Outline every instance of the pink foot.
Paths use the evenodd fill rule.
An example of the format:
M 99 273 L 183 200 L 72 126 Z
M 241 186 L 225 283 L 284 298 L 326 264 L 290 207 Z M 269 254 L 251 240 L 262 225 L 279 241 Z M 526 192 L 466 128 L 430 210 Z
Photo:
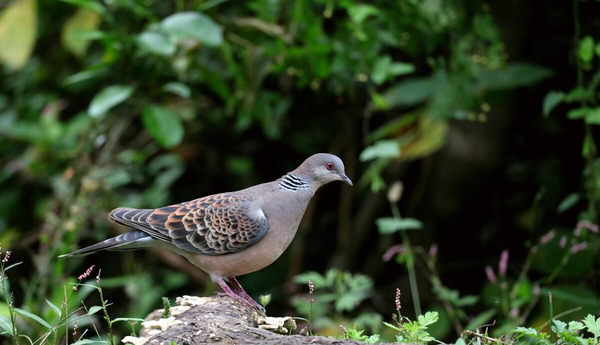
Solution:
M 254 300 L 251 296 L 249 296 L 235 277 L 231 277 L 227 279 L 231 285 L 232 285 L 234 293 L 235 293 L 242 298 L 259 310 L 265 311 L 265 308 Z
M 251 299 L 252 303 L 245 298 L 239 295 L 235 292 L 231 290 L 224 280 L 219 280 L 217 282 L 227 296 L 239 301 L 252 308 L 256 308 L 258 304 L 260 310 L 264 310 L 265 309 L 253 300 Z

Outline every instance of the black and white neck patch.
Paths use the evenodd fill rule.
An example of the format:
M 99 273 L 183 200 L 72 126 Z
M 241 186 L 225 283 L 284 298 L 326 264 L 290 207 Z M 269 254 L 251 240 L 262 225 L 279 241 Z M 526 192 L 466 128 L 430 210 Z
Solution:
M 305 179 L 299 176 L 295 175 L 287 174 L 282 177 L 279 181 L 279 188 L 290 191 L 295 192 L 302 189 L 308 189 L 310 186 L 309 182 Z

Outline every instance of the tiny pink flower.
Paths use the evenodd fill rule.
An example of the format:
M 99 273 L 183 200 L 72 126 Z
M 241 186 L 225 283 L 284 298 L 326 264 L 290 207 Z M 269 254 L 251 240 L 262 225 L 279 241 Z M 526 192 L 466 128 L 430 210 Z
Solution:
M 95 265 L 90 266 L 83 274 L 78 277 L 78 279 L 80 282 L 85 279 L 89 277 L 92 272 Z
M 489 281 L 493 284 L 497 283 L 497 278 L 492 268 L 493 267 L 487 266 L 485 269 L 486 274 Z
M 342 331 L 344 333 L 345 339 L 349 339 L 348 332 L 347 333 L 347 328 L 343 325 L 340 324 L 339 327 Z
M 401 290 L 398 288 L 396 288 L 396 293 L 395 300 L 396 310 L 399 311 L 401 310 Z
M 554 230 L 551 230 L 540 238 L 540 243 L 541 245 L 545 245 L 550 242 L 554 238 L 556 234 Z
M 575 236 L 579 236 L 581 233 L 581 229 L 586 228 L 595 233 L 599 233 L 600 231 L 598 224 L 594 224 L 587 220 L 584 220 L 577 223 L 576 228 L 574 232 Z
M 559 244 L 560 248 L 565 248 L 567 243 L 567 236 L 565 235 L 563 235 L 560 240 Z
M 383 254 L 382 259 L 385 263 L 391 260 L 395 255 L 404 253 L 404 248 L 402 244 L 398 244 L 391 247 Z
M 434 243 L 434 244 L 431 245 L 429 251 L 429 256 L 431 257 L 435 257 L 437 255 L 438 249 L 438 245 Z
M 535 284 L 533 288 L 533 294 L 535 297 L 539 296 L 540 292 L 540 288 L 539 284 Z
M 501 276 L 505 276 L 506 274 L 508 263 L 509 254 L 508 250 L 504 250 L 501 254 L 501 257 L 500 257 L 498 269 L 499 269 L 499 275 Z
M 582 242 L 573 245 L 570 250 L 571 253 L 574 254 L 578 252 L 582 251 L 587 248 L 587 242 Z
M 509 315 L 510 318 L 516 318 L 518 316 L 519 310 L 518 308 L 514 308 L 510 310 Z
M 11 255 L 11 251 L 6 251 L 4 259 L 2 259 L 3 264 L 4 263 L 8 262 L 8 259 L 9 261 Z

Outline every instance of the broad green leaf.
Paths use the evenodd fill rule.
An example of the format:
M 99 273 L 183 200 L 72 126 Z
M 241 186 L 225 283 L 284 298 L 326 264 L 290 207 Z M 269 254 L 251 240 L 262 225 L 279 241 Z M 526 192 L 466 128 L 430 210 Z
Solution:
M 592 89 L 581 87 L 577 87 L 573 89 L 565 96 L 564 101 L 568 103 L 577 102 L 583 102 L 588 101 L 592 98 L 594 97 L 594 94 Z
M 95 0 L 61 0 L 64 2 L 78 7 L 87 9 L 98 13 L 102 15 L 106 13 L 106 11 L 104 7 L 99 1 Z
M 47 299 L 45 299 L 46 303 L 50 306 L 52 310 L 54 310 L 59 317 L 62 315 L 62 311 L 55 305 Z
M 103 309 L 102 306 L 91 306 L 93 307 L 89 308 L 87 315 L 92 315 L 102 310 Z
M 14 69 L 21 69 L 27 62 L 33 50 L 35 43 L 37 31 L 37 14 L 36 1 L 32 0 L 17 0 L 9 4 L 0 15 L 0 62 L 5 64 Z
M 14 310 L 15 312 L 31 319 L 39 323 L 45 327 L 47 328 L 51 328 L 51 325 L 40 317 L 27 311 L 23 310 L 19 308 L 14 308 Z
M 528 86 L 536 83 L 551 76 L 553 71 L 544 67 L 532 64 L 522 63 L 514 63 L 502 69 L 493 70 L 485 69 L 481 71 L 477 77 L 479 89 L 486 90 L 498 90 L 511 89 L 519 87 Z
M 567 117 L 570 119 L 579 119 L 586 118 L 587 114 L 591 111 L 591 108 L 587 107 L 582 107 L 580 108 L 572 109 L 567 113 Z
M 183 98 L 189 98 L 191 95 L 191 90 L 186 84 L 178 82 L 170 82 L 162 86 L 164 91 L 170 92 L 179 96 Z
M 381 234 L 390 234 L 399 231 L 420 229 L 424 226 L 419 220 L 411 218 L 404 218 L 400 219 L 392 218 L 386 217 L 388 218 L 380 218 L 375 221 Z
M 583 38 L 579 43 L 578 51 L 578 55 L 581 60 L 586 63 L 588 63 L 592 61 L 594 53 L 594 42 L 593 38 L 589 35 Z
M 222 27 L 205 14 L 193 12 L 185 12 L 183 13 L 178 13 L 165 18 L 161 23 L 162 28 L 168 33 L 179 39 L 189 39 L 201 41 L 204 45 L 216 47 L 221 45 L 223 41 L 223 31 Z
M 585 117 L 585 122 L 588 124 L 596 125 L 600 125 L 600 107 L 595 107 L 597 108 L 591 108 L 587 113 Z
M 431 94 L 435 85 L 430 78 L 414 78 L 412 79 L 408 79 L 392 86 L 383 92 L 383 98 L 388 106 L 392 108 L 400 106 L 407 107 L 415 105 L 425 101 Z
M 420 315 L 416 318 L 420 326 L 424 328 L 434 323 L 438 320 L 439 316 L 438 312 L 434 311 L 429 311 L 424 315 Z
M 600 338 L 600 318 L 595 318 L 593 315 L 589 314 L 591 315 L 587 315 L 583 322 L 587 328 L 588 331 L 593 334 L 595 338 Z
M 93 117 L 98 117 L 106 113 L 112 108 L 128 99 L 132 95 L 134 91 L 134 87 L 123 85 L 114 85 L 105 88 L 97 94 L 93 98 L 88 109 L 89 115 Z
M 145 126 L 159 144 L 166 148 L 171 148 L 177 146 L 182 140 L 184 132 L 184 128 L 179 117 L 174 113 L 168 109 L 157 105 L 150 105 L 145 108 L 143 112 L 143 122 Z
M 570 193 L 559 205 L 557 211 L 560 213 L 562 213 L 574 206 L 581 198 L 580 194 L 576 193 Z
M 462 338 L 458 338 L 455 342 L 454 344 L 457 345 L 467 345 L 464 339 Z
M 161 33 L 147 31 L 142 33 L 138 36 L 136 41 L 138 46 L 143 50 L 153 54 L 164 56 L 171 56 L 175 53 L 176 49 L 176 45 L 170 41 L 167 37 Z
M 371 74 L 371 77 L 374 83 L 379 85 L 385 82 L 392 77 L 408 74 L 414 72 L 415 68 L 412 64 L 406 63 L 393 62 L 391 57 L 388 54 L 376 60 L 373 66 L 373 70 Z
M 0 316 L 0 329 L 2 329 L 4 334 L 4 332 L 12 335 L 12 326 L 11 328 L 12 323 L 10 317 Z
M 368 161 L 377 158 L 396 158 L 400 156 L 400 150 L 399 143 L 395 140 L 382 140 L 377 142 L 373 145 L 368 147 L 363 150 L 359 157 L 360 161 Z
M 362 23 L 365 19 L 369 17 L 369 16 L 378 15 L 379 11 L 377 7 L 367 4 L 356 4 L 352 5 L 348 8 L 348 12 L 352 21 L 358 24 Z
M 545 117 L 548 117 L 551 111 L 558 105 L 562 102 L 565 97 L 565 93 L 564 92 L 556 91 L 551 91 L 546 94 L 546 95 L 543 102 L 543 113 Z
M 69 18 L 64 25 L 62 31 L 61 40 L 63 47 L 74 55 L 80 58 L 84 56 L 91 41 L 89 37 L 81 37 L 77 34 L 81 33 L 79 32 L 96 30 L 100 23 L 100 17 L 99 13 L 85 8 L 79 8 L 74 15 Z

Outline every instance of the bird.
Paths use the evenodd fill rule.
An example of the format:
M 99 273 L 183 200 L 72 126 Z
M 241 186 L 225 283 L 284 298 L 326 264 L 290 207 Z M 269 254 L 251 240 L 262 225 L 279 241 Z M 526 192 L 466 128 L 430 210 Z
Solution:
M 126 227 L 129 231 L 103 241 L 61 256 L 66 257 L 84 256 L 106 250 L 111 251 L 133 250 L 148 247 L 161 247 L 169 249 L 182 256 L 209 275 L 212 280 L 221 287 L 225 294 L 251 307 L 263 310 L 265 309 L 248 295 L 236 278 L 265 268 L 277 260 L 291 243 L 307 207 L 314 194 L 321 186 L 334 181 L 342 181 L 352 186 L 352 181 L 346 176 L 344 164 L 339 157 L 328 153 L 318 153 L 309 157 L 294 170 L 274 181 L 260 184 L 241 190 L 211 195 L 189 201 L 153 209 L 140 209 L 120 207 L 113 210 L 107 215 L 110 221 Z

